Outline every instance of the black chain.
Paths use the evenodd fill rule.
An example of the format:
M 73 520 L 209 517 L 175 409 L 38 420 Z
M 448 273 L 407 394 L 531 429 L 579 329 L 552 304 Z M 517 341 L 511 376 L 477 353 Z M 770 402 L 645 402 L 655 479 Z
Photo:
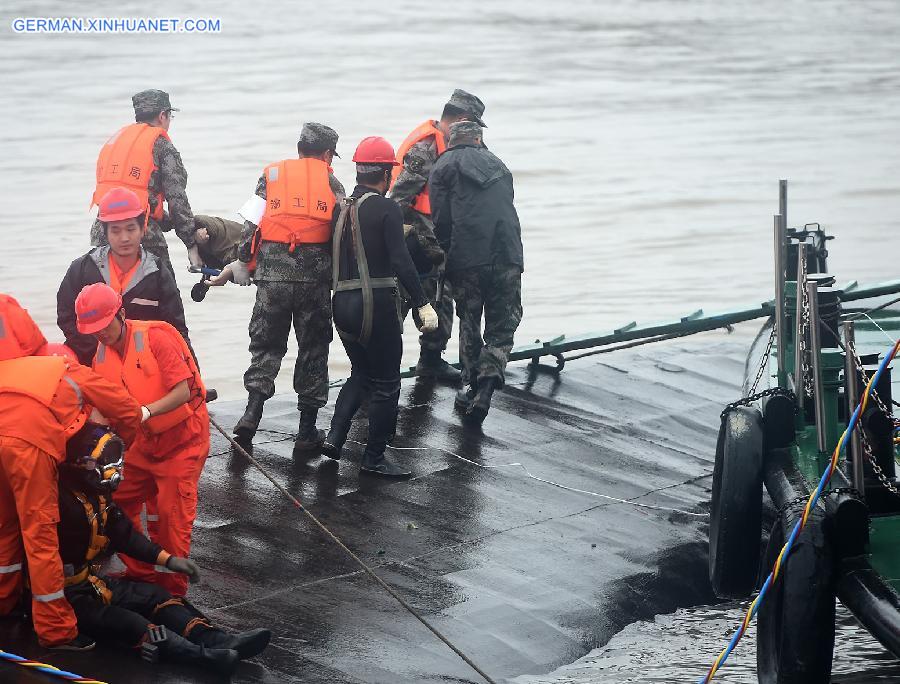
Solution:
M 720 417 L 724 420 L 728 413 L 741 406 L 747 406 L 767 396 L 774 396 L 778 395 L 785 396 L 792 400 L 795 413 L 797 412 L 796 397 L 792 391 L 779 387 L 773 387 L 748 396 L 728 404 L 721 413 Z
M 789 510 L 801 504 L 805 507 L 810 497 L 810 494 L 805 494 L 797 497 L 786 502 L 777 510 L 777 517 L 780 518 Z M 842 494 L 847 494 L 862 499 L 859 491 L 852 487 L 842 487 L 823 491 L 820 497 L 820 502 L 829 496 L 836 496 Z
M 787 511 L 803 503 L 804 508 L 809 499 L 809 494 L 805 495 L 801 495 L 784 503 L 777 511 L 777 518 L 781 518 Z

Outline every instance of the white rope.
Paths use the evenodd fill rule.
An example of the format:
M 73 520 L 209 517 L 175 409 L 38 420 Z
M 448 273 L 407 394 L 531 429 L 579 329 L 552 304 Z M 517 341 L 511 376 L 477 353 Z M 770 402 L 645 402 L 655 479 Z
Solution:
M 531 473 L 525 465 L 519 462 L 489 465 L 479 463 L 448 450 L 438 447 L 394 447 L 387 444 L 387 448 L 397 451 L 427 451 L 433 448 L 452 456 L 469 464 L 483 469 L 520 468 L 529 478 L 564 490 L 604 499 L 616 503 L 630 505 L 641 508 L 698 517 L 708 517 L 708 513 L 701 513 L 679 509 L 646 504 L 630 499 L 624 499 L 600 493 L 573 487 L 540 477 Z M 347 441 L 364 447 L 364 443 L 353 440 Z M 634 498 L 646 496 L 654 492 L 646 492 Z

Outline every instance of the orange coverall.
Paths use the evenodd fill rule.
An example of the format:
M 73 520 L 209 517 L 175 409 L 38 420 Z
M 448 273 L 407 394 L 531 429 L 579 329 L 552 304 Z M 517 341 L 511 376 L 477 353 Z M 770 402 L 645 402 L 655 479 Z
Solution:
M 27 558 L 27 569 L 31 584 L 33 620 L 40 643 L 47 646 L 68 642 L 77 635 L 75 615 L 63 595 L 64 575 L 59 553 L 57 526 L 59 520 L 57 466 L 65 457 L 66 431 L 93 405 L 106 416 L 127 445 L 133 440 L 141 420 L 140 405 L 119 386 L 105 380 L 88 368 L 70 363 L 59 357 L 28 357 L 0 362 L 0 614 L 8 614 L 19 600 L 23 585 L 23 562 Z M 43 374 L 60 374 L 60 363 L 65 367 L 49 405 L 27 394 Z
M 209 451 L 209 417 L 205 403 L 201 401 L 192 414 L 180 423 L 159 434 L 153 434 L 143 427 L 126 453 L 122 483 L 113 496 L 114 501 L 132 521 L 136 529 L 143 530 L 140 515 L 146 503 L 148 516 L 158 516 L 158 521 L 148 520 L 149 537 L 175 556 L 189 557 L 193 523 L 196 516 L 198 482 Z M 184 380 L 190 381 L 194 374 L 179 346 L 165 330 L 149 329 L 148 347 L 158 366 L 163 386 L 169 391 Z M 175 596 L 184 597 L 188 587 L 188 576 L 121 555 L 121 559 L 127 568 L 125 576 L 133 580 L 159 584 Z M 140 382 L 141 373 L 133 373 L 134 382 Z M 114 349 L 107 348 L 105 354 L 117 354 Z M 129 367 L 126 352 L 125 373 Z M 134 335 L 129 321 L 129 335 Z

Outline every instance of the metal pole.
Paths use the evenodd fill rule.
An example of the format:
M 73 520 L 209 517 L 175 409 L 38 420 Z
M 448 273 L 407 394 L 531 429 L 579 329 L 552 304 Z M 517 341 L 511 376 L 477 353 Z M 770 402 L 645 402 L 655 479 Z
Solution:
M 786 233 L 787 223 L 787 189 L 788 181 L 784 179 L 779 181 L 779 214 L 782 219 L 782 224 Z
M 807 283 L 807 292 L 809 311 L 810 345 L 810 353 L 812 361 L 813 385 L 817 442 L 819 451 L 824 453 L 827 449 L 826 440 L 825 409 L 825 402 L 820 352 L 821 352 L 820 332 L 818 302 L 818 284 L 815 280 Z
M 796 292 L 796 302 L 794 347 L 795 353 L 794 376 L 794 390 L 798 404 L 800 415 L 804 417 L 804 389 L 805 381 L 803 363 L 803 307 L 805 280 L 806 243 L 800 242 L 798 246 L 798 258 Z
M 845 361 L 845 391 L 848 409 L 848 416 L 852 415 L 858 404 L 860 397 L 859 382 L 854 355 L 855 351 L 855 339 L 854 324 L 851 320 L 842 324 L 846 350 Z M 853 456 L 852 467 L 852 484 L 859 494 L 861 498 L 865 499 L 864 462 L 860 431 L 859 427 L 851 434 L 851 452 Z
M 776 338 L 776 350 L 778 385 L 786 388 L 786 352 L 785 345 L 786 341 L 785 318 L 785 243 L 784 220 L 782 215 L 775 215 L 774 220 L 775 274 L 775 316 Z

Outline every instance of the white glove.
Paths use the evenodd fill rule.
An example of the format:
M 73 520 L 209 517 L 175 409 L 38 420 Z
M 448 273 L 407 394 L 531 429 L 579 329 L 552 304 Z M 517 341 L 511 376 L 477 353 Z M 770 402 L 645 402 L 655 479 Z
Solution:
M 243 262 L 238 259 L 228 264 L 225 270 L 230 270 L 235 283 L 242 286 L 247 286 L 251 284 L 251 275 L 247 263 Z
M 417 310 L 421 321 L 420 332 L 432 332 L 438 329 L 438 316 L 431 304 L 428 303 Z
M 196 244 L 188 249 L 188 255 L 191 266 L 195 268 L 201 268 L 205 265 L 199 253 L 199 248 Z
M 410 224 L 403 224 L 403 231 L 404 237 L 406 237 L 414 230 L 414 226 Z
M 141 406 L 141 413 L 142 415 L 141 420 L 141 424 L 147 420 L 151 417 L 151 412 L 147 406 Z

